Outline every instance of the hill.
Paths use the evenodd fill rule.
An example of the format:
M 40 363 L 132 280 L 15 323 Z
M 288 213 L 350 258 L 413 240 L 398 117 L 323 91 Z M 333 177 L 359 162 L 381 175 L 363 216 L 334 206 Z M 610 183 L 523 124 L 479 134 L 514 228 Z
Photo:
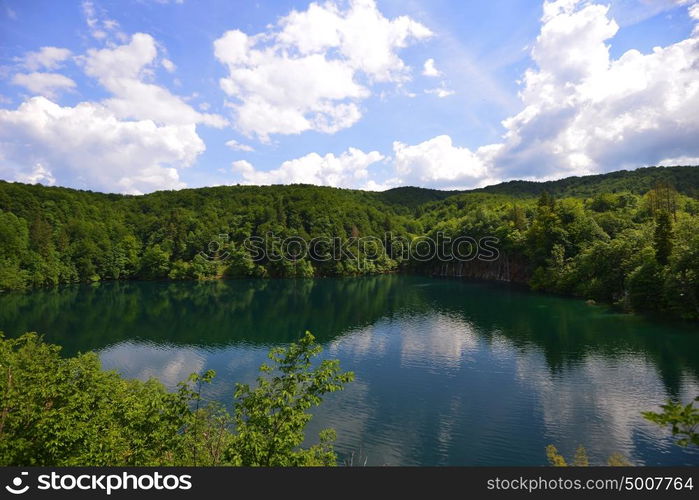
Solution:
M 665 313 L 699 319 L 699 167 L 649 168 L 546 182 L 513 181 L 470 191 L 443 191 L 411 187 L 373 192 L 306 185 L 226 186 L 156 192 L 138 196 L 98 193 L 59 187 L 0 182 L 0 290 L 124 279 L 214 279 L 224 277 L 286 277 L 351 276 L 401 271 L 522 282 L 535 288 L 620 304 L 630 309 Z M 440 250 L 425 257 L 404 251 L 417 241 L 441 239 L 479 241 L 486 237 L 498 247 L 489 260 L 467 259 Z
M 629 171 L 623 170 L 603 174 L 583 176 L 573 176 L 558 180 L 540 182 L 515 180 L 468 191 L 517 196 L 538 196 L 545 191 L 555 196 L 589 197 L 601 193 L 608 193 L 629 192 L 635 194 L 642 194 L 650 190 L 659 182 L 665 182 L 672 186 L 679 192 L 699 199 L 699 168 L 695 166 L 674 166 L 672 167 L 647 167 Z

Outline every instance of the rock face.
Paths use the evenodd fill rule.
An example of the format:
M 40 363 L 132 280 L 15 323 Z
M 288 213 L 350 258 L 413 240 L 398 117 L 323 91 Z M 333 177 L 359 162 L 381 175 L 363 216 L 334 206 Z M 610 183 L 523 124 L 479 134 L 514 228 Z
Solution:
M 465 278 L 509 282 L 523 284 L 527 284 L 531 276 L 530 268 L 522 257 L 501 254 L 497 260 L 491 261 L 484 261 L 476 259 L 469 261 L 461 261 L 437 262 L 431 265 L 428 269 L 428 274 L 435 276 L 462 277 Z

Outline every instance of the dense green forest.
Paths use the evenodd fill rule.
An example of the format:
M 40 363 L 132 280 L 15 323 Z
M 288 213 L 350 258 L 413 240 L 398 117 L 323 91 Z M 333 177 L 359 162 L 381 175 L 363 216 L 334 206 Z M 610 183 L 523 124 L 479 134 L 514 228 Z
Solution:
M 378 193 L 303 185 L 257 187 L 231 186 L 159 192 L 141 196 L 106 194 L 56 187 L 0 182 L 0 289 L 8 290 L 82 282 L 123 279 L 207 279 L 242 276 L 259 277 L 339 276 L 404 271 L 525 282 L 532 288 L 618 304 L 628 310 L 663 313 L 694 320 L 699 319 L 699 167 L 656 167 L 540 183 L 516 181 L 471 191 L 449 192 L 417 188 L 400 188 Z M 456 259 L 453 255 L 435 255 L 426 261 L 396 250 L 398 241 L 447 238 L 496 236 L 498 257 L 494 262 Z M 351 247 L 337 258 L 318 259 L 310 255 L 293 258 L 273 258 L 289 254 L 281 242 L 285 239 L 345 239 L 375 237 L 376 245 Z M 252 238 L 267 238 L 268 252 L 260 258 L 244 243 Z

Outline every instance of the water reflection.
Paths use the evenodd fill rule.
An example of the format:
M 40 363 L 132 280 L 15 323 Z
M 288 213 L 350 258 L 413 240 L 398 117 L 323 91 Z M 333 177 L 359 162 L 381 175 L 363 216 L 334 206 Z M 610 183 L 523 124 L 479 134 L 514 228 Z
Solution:
M 25 293 L 10 293 L 0 296 L 0 328 L 10 335 L 35 330 L 60 343 L 68 355 L 80 350 L 99 349 L 117 342 L 138 339 L 161 343 L 208 346 L 238 344 L 257 345 L 270 345 L 294 341 L 304 330 L 309 329 L 321 340 L 329 340 L 349 328 L 369 325 L 387 313 L 410 304 L 418 305 L 421 301 L 409 290 L 399 291 L 399 276 L 388 276 L 383 278 L 300 280 L 235 280 L 198 283 L 136 282 L 123 282 L 64 287 Z
M 325 356 L 340 358 L 343 368 L 355 371 L 358 379 L 345 392 L 332 395 L 317 412 L 312 431 L 333 426 L 338 432 L 338 450 L 343 454 L 362 452 L 370 464 L 499 464 L 528 465 L 545 463 L 544 447 L 551 442 L 570 455 L 578 444 L 585 444 L 594 460 L 601 463 L 612 452 L 621 452 L 638 464 L 699 464 L 699 454 L 673 446 L 669 433 L 644 421 L 639 414 L 674 394 L 687 399 L 699 393 L 699 335 L 694 326 L 655 323 L 566 299 L 533 294 L 505 287 L 417 277 L 387 276 L 370 278 L 303 280 L 240 280 L 205 283 L 110 283 L 0 296 L 0 328 L 12 336 L 30 330 L 42 332 L 48 340 L 63 345 L 67 354 L 96 348 L 105 366 L 135 378 L 157 377 L 172 389 L 191 372 L 214 368 L 219 375 L 205 396 L 230 404 L 235 381 L 252 381 L 270 346 L 291 342 L 305 329 L 313 331 L 325 347 Z
M 179 347 L 129 341 L 116 344 L 100 351 L 100 357 L 104 366 L 111 367 L 117 367 L 121 373 L 126 374 L 131 378 L 146 380 L 156 377 L 173 390 L 180 381 L 186 380 L 189 375 L 194 372 L 202 372 L 207 362 L 207 352 L 195 347 Z

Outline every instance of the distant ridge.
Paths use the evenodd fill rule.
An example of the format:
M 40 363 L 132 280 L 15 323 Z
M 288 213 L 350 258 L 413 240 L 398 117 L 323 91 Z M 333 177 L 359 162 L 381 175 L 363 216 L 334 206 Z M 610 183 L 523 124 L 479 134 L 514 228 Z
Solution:
M 333 193 L 341 197 L 353 197 L 358 201 L 362 199 L 411 210 L 428 203 L 437 202 L 455 196 L 473 193 L 495 194 L 526 198 L 539 196 L 544 191 L 557 197 L 591 197 L 602 192 L 611 193 L 626 191 L 636 194 L 642 194 L 650 190 L 659 182 L 666 182 L 683 194 L 699 199 L 699 166 L 681 166 L 659 167 L 654 166 L 629 170 L 622 170 L 601 174 L 582 176 L 574 176 L 552 181 L 533 181 L 515 180 L 469 190 L 443 190 L 410 186 L 399 187 L 379 192 L 301 184 L 261 186 L 241 185 L 188 188 L 176 191 L 158 191 L 142 195 L 126 195 L 114 193 L 105 193 L 64 187 L 34 185 L 35 189 L 50 197 L 50 193 L 75 192 L 90 198 L 115 201 L 131 198 L 156 199 L 166 199 L 178 192 L 202 199 L 207 197 L 224 198 L 231 196 L 253 197 L 273 192 L 280 195 L 297 196 L 302 192 L 313 193 Z M 0 185 L 14 185 L 18 188 L 31 185 L 0 180 Z M 0 199 L 0 208 L 10 206 Z
M 545 191 L 556 196 L 566 196 L 587 197 L 592 196 L 600 192 L 614 192 L 627 191 L 636 194 L 642 194 L 653 188 L 656 183 L 663 181 L 668 183 L 681 193 L 694 197 L 699 197 L 699 166 L 673 166 L 671 167 L 648 167 L 631 170 L 621 170 L 608 173 L 584 176 L 573 176 L 557 180 L 544 182 L 515 180 L 463 192 L 480 192 L 518 196 L 537 196 Z
M 590 197 L 602 192 L 611 193 L 626 191 L 636 194 L 642 194 L 650 190 L 659 182 L 666 182 L 685 195 L 699 198 L 699 166 L 684 166 L 658 167 L 654 166 L 630 170 L 622 170 L 601 174 L 582 176 L 573 176 L 553 181 L 534 181 L 514 180 L 475 189 L 447 191 L 409 186 L 395 188 L 374 194 L 377 198 L 385 203 L 415 208 L 426 203 L 443 200 L 455 195 L 474 193 L 481 193 L 505 195 L 517 197 L 536 197 L 545 191 L 557 197 Z

